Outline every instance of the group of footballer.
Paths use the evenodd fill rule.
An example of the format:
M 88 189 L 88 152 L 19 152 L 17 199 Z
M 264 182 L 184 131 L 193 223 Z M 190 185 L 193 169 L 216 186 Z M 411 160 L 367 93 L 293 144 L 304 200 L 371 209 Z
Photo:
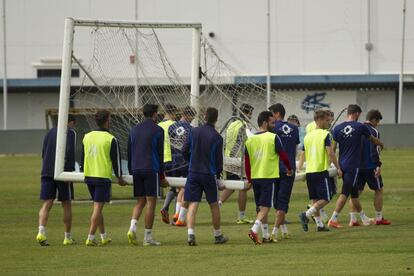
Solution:
M 245 103 L 239 107 L 239 117 L 227 126 L 224 138 L 215 130 L 219 115 L 217 108 L 209 107 L 204 112 L 204 124 L 195 128 L 191 124 L 197 114 L 194 108 L 187 106 L 179 111 L 174 105 L 166 104 L 164 117 L 158 125 L 158 105 L 145 104 L 142 111 L 144 119 L 130 130 L 127 149 L 128 170 L 133 180 L 133 195 L 137 199 L 133 208 L 127 236 L 129 244 L 138 245 L 137 225 L 145 206 L 143 246 L 156 246 L 162 244 L 151 236 L 157 200 L 161 188 L 169 185 L 165 177 L 185 177 L 185 188 L 172 188 L 168 191 L 161 212 L 162 222 L 180 227 L 187 226 L 188 234 L 187 243 L 191 246 L 196 246 L 195 217 L 204 192 L 211 212 L 215 244 L 224 244 L 229 240 L 221 231 L 220 209 L 234 191 L 226 189 L 218 184 L 218 179 L 241 180 L 247 183 L 247 188 L 239 191 L 238 204 L 239 208 L 237 224 L 253 224 L 247 236 L 256 244 L 272 243 L 289 236 L 286 218 L 295 177 L 305 167 L 310 203 L 306 212 L 300 213 L 299 218 L 304 231 L 308 231 L 308 225 L 311 219 L 315 221 L 317 232 L 329 231 L 328 227 L 341 228 L 338 217 L 350 195 L 350 227 L 360 226 L 357 215 L 361 218 L 363 225 L 387 225 L 392 222 L 384 219 L 382 212 L 383 185 L 381 175 L 380 151 L 383 147 L 376 127 L 383 118 L 379 110 L 370 110 L 367 114 L 365 123 L 357 122 L 362 111 L 358 105 L 348 105 L 346 121 L 332 128 L 334 113 L 328 110 L 315 110 L 314 121 L 307 126 L 298 164 L 296 160 L 299 138 L 299 120 L 294 114 L 285 121 L 285 107 L 279 103 L 270 106 L 268 111 L 261 111 L 257 117 L 258 131 L 254 134 L 248 127 L 255 108 Z M 82 153 L 80 166 L 93 202 L 93 206 L 86 246 L 107 245 L 112 240 L 105 230 L 103 212 L 104 205 L 111 200 L 112 174 L 117 177 L 119 185 L 125 185 L 122 172 L 120 147 L 117 138 L 110 133 L 111 115 L 108 110 L 98 110 L 95 115 L 96 129 L 86 134 L 82 141 Z M 36 239 L 40 245 L 47 246 L 46 226 L 51 208 L 55 199 L 62 202 L 65 233 L 63 245 L 75 244 L 71 234 L 72 218 L 73 183 L 54 180 L 57 128 L 52 128 L 46 135 L 43 142 L 40 198 L 43 202 L 39 215 L 39 229 Z M 69 114 L 64 171 L 75 171 L 76 119 Z M 375 191 L 374 205 L 376 214 L 374 220 L 367 217 L 360 204 L 359 197 L 366 183 Z M 336 168 L 337 175 L 343 179 L 342 189 L 336 203 L 335 210 L 329 220 L 324 208 L 336 193 L 336 178 L 329 175 L 331 164 Z M 223 171 L 223 157 L 238 158 L 243 161 L 245 177 L 235 173 Z M 253 187 L 257 215 L 255 221 L 246 216 L 247 192 Z M 274 229 L 269 233 L 268 214 L 273 207 L 275 211 Z M 175 213 L 170 221 L 169 206 L 176 197 Z M 334 153 L 339 146 L 339 161 Z M 97 229 L 100 234 L 100 241 L 95 237 Z

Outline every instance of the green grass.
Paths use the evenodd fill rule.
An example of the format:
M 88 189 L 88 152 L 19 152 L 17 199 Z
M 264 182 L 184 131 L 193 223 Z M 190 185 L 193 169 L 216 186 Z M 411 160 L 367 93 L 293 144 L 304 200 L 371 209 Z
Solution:
M 254 246 L 247 236 L 248 226 L 235 224 L 237 209 L 235 195 L 222 207 L 222 231 L 231 238 L 227 245 L 213 245 L 209 211 L 206 203 L 202 203 L 198 213 L 196 229 L 198 247 L 187 247 L 186 242 L 186 229 L 178 229 L 161 223 L 158 211 L 154 228 L 154 237 L 163 243 L 162 247 L 152 248 L 134 247 L 127 244 L 126 235 L 129 225 L 132 203 L 106 205 L 104 212 L 106 228 L 112 235 L 113 243 L 107 247 L 87 248 L 82 244 L 87 235 L 91 205 L 86 203 L 74 205 L 73 233 L 79 244 L 68 248 L 61 245 L 63 233 L 61 208 L 58 204 L 53 208 L 47 228 L 50 247 L 40 247 L 35 240 L 37 229 L 37 219 L 40 203 L 38 199 L 39 185 L 40 158 L 34 156 L 0 157 L 0 274 L 116 274 L 121 275 L 138 274 L 142 275 L 163 274 L 180 274 L 184 275 L 205 274 L 225 275 L 246 274 L 258 274 L 262 275 L 275 274 L 370 274 L 374 275 L 409 274 L 414 273 L 414 214 L 413 210 L 414 194 L 413 180 L 414 176 L 414 151 L 389 150 L 383 152 L 383 176 L 385 183 L 384 213 L 387 218 L 393 221 L 392 226 L 374 226 L 351 229 L 347 227 L 327 233 L 317 233 L 313 231 L 313 224 L 309 233 L 304 233 L 297 221 L 297 213 L 304 209 L 308 201 L 304 182 L 296 182 L 288 218 L 292 223 L 289 228 L 293 238 L 276 244 Z M 372 204 L 373 192 L 367 190 L 362 196 L 362 203 L 367 214 L 373 216 L 374 212 Z M 113 195 L 117 198 L 131 198 L 132 188 L 113 186 Z M 84 184 L 76 184 L 75 192 L 76 198 L 87 198 L 87 190 Z M 255 215 L 251 191 L 247 211 L 249 216 Z M 348 220 L 348 210 L 346 207 L 340 217 L 344 225 Z M 141 220 L 138 224 L 140 239 L 143 235 L 143 225 Z M 334 204 L 332 202 L 326 209 L 331 212 Z

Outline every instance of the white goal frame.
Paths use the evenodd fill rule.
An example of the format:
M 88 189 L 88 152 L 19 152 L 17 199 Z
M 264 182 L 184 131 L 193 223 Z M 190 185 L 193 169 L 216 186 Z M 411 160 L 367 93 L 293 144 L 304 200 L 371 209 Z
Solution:
M 127 28 L 176 29 L 192 29 L 192 52 L 191 75 L 191 97 L 190 102 L 197 112 L 200 110 L 199 101 L 199 94 L 200 88 L 199 77 L 200 55 L 201 31 L 202 27 L 201 23 L 191 22 L 155 22 L 133 21 L 97 20 L 84 19 L 66 18 L 65 20 L 61 76 L 58 120 L 55 165 L 54 176 L 55 180 L 77 182 L 84 182 L 84 174 L 77 172 L 64 172 L 64 164 L 67 133 L 67 123 L 69 108 L 71 81 L 71 74 L 73 54 L 74 36 L 75 27 L 109 27 L 118 28 L 120 27 Z M 244 189 L 247 185 L 242 181 L 220 180 L 220 184 L 230 189 Z M 184 178 L 166 177 L 171 187 L 184 187 L 186 179 Z M 122 175 L 127 183 L 132 184 L 132 175 Z

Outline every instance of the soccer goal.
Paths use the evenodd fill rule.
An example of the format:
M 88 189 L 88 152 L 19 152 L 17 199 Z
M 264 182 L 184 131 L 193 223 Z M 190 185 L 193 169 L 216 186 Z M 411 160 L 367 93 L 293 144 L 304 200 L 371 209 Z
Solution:
M 130 128 L 143 119 L 141 108 L 145 103 L 157 103 L 164 111 L 166 104 L 174 104 L 179 107 L 192 106 L 199 116 L 203 109 L 200 105 L 200 76 L 201 24 L 189 22 L 137 22 L 86 20 L 67 18 L 65 24 L 60 97 L 59 102 L 58 131 L 55 170 L 55 179 L 65 181 L 84 182 L 84 175 L 79 172 L 63 172 L 67 129 L 66 125 L 71 101 L 76 107 L 80 115 L 84 116 L 88 126 L 84 132 L 97 128 L 92 119 L 95 111 L 102 108 L 109 109 L 113 114 L 111 127 L 112 131 L 120 142 L 124 157 L 126 157 L 126 142 Z M 182 30 L 191 32 L 192 38 L 184 42 L 183 51 L 187 50 L 191 65 L 188 69 L 190 88 L 178 74 L 161 42 L 160 36 L 183 38 Z M 222 181 L 223 185 L 229 188 L 241 189 L 245 184 L 241 181 Z M 73 62 L 82 70 L 82 76 L 77 80 L 71 76 Z M 178 178 L 166 178 L 171 186 L 183 186 L 186 179 Z M 124 175 L 126 182 L 133 183 L 130 175 Z M 194 120 L 199 121 L 203 118 L 199 117 Z
M 131 127 L 143 120 L 142 106 L 148 103 L 156 104 L 160 107 L 159 113 L 164 113 L 168 104 L 174 104 L 181 116 L 189 105 L 197 112 L 193 125 L 202 123 L 204 110 L 211 106 L 219 109 L 219 119 L 217 129 L 226 141 L 227 130 L 232 120 L 240 120 L 241 105 L 246 103 L 254 107 L 253 118 L 243 118 L 246 124 L 245 128 L 251 132 L 257 130 L 257 115 L 268 107 L 266 88 L 253 79 L 237 77 L 244 75 L 222 59 L 212 43 L 201 34 L 201 23 L 181 22 L 139 22 L 88 20 L 68 18 L 65 23 L 61 84 L 58 118 L 58 129 L 55 172 L 56 180 L 81 182 L 85 179 L 81 172 L 63 172 L 66 141 L 66 123 L 69 113 L 76 115 L 78 123 L 77 130 L 80 142 L 85 133 L 97 128 L 93 116 L 96 110 L 104 108 L 111 111 L 111 131 L 119 141 L 123 158 L 123 170 L 126 174 L 127 139 Z M 243 163 L 244 141 L 247 135 L 243 135 L 244 139 L 238 140 L 232 144 L 233 154 L 224 158 L 224 171 L 244 177 Z M 303 105 L 302 101 L 273 89 L 270 94 L 271 103 L 281 102 L 285 105 L 296 106 Z M 243 181 L 220 180 L 222 185 L 231 189 L 242 189 L 246 187 Z M 166 178 L 171 186 L 184 186 L 186 178 Z M 184 141 L 178 139 L 171 142 L 171 146 L 181 150 Z M 72 64 L 82 72 L 79 77 L 72 76 Z M 170 170 L 176 170 L 183 166 L 183 163 L 171 166 Z M 132 183 L 132 176 L 123 175 L 127 182 Z M 303 174 L 298 174 L 297 179 L 303 179 Z M 82 145 L 78 141 L 78 153 Z

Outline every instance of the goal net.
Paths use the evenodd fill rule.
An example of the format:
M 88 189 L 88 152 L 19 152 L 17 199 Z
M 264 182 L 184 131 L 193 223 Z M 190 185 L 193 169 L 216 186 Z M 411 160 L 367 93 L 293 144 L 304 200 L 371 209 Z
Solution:
M 111 131 L 120 143 L 124 174 L 128 173 L 126 160 L 128 135 L 131 127 L 143 120 L 142 107 L 148 103 L 159 105 L 160 122 L 167 108 L 176 107 L 175 120 L 179 119 L 189 111 L 195 111 L 194 126 L 203 123 L 204 110 L 208 107 L 216 107 L 219 111 L 219 120 L 216 127 L 225 140 L 224 159 L 224 171 L 240 176 L 244 176 L 243 163 L 244 141 L 249 134 L 257 130 L 257 115 L 268 108 L 266 88 L 245 77 L 242 82 L 236 78 L 242 74 L 220 58 L 212 44 L 201 33 L 201 25 L 196 23 L 148 23 L 81 20 L 66 19 L 62 71 L 61 90 L 59 108 L 57 150 L 55 172 L 55 178 L 60 180 L 83 181 L 83 174 L 79 172 L 63 172 L 66 132 L 66 122 L 69 112 L 76 115 L 78 123 L 77 130 L 80 142 L 85 133 L 97 128 L 93 117 L 97 110 L 104 108 L 111 111 Z M 303 105 L 301 101 L 272 89 L 270 93 L 270 104 L 275 102 Z M 184 137 L 170 134 L 169 139 L 172 148 L 179 152 L 183 148 Z M 245 184 L 241 181 L 228 181 L 224 175 L 223 184 L 229 188 L 242 189 Z M 167 172 L 178 170 L 187 165 L 184 161 L 177 162 L 173 161 Z M 172 186 L 183 186 L 186 179 L 166 178 Z M 76 65 L 82 72 L 79 78 L 71 77 L 72 63 Z M 247 104 L 253 110 L 251 116 L 247 116 L 241 107 Z M 234 122 L 240 122 L 241 127 L 234 131 Z M 127 181 L 131 182 L 131 176 L 126 176 Z M 78 142 L 78 153 L 82 146 Z

